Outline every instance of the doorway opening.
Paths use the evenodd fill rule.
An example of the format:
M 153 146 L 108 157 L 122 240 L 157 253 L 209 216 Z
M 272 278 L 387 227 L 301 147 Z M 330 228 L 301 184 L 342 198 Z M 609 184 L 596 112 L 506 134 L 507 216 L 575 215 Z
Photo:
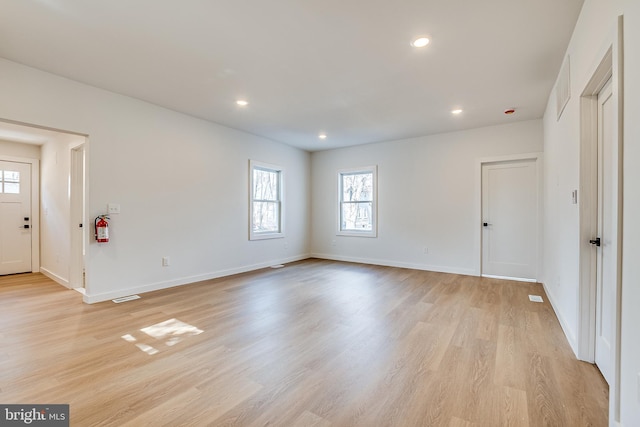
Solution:
M 67 288 L 83 285 L 82 274 L 84 267 L 84 243 L 88 238 L 85 230 L 79 232 L 71 227 L 73 221 L 77 224 L 84 223 L 86 176 L 85 152 L 87 145 L 87 136 L 85 135 L 8 120 L 0 119 L 0 160 L 17 160 L 31 165 L 30 177 L 33 184 L 32 188 L 30 213 L 23 212 L 20 217 L 21 234 L 31 234 L 31 267 L 23 271 L 42 273 Z M 5 168 L 11 172 L 14 180 L 18 168 Z

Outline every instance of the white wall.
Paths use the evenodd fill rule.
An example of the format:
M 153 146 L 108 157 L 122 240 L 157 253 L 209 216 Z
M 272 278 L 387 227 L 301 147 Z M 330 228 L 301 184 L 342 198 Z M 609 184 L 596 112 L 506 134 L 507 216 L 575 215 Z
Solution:
M 477 214 L 480 208 L 476 195 L 479 174 L 476 168 L 478 159 L 491 157 L 542 151 L 542 122 L 536 120 L 459 132 L 312 153 L 312 253 L 319 257 L 467 274 L 477 274 L 476 262 L 479 250 L 476 246 L 475 237 L 479 226 Z M 337 170 L 370 165 L 378 165 L 378 238 L 337 236 Z M 424 254 L 424 247 L 428 247 L 428 254 Z
M 41 231 L 40 235 L 41 261 L 41 271 L 64 285 L 68 286 L 69 275 L 70 225 L 70 211 L 68 190 L 69 162 L 68 156 L 61 146 L 54 141 L 43 144 L 42 150 L 41 171 Z
M 40 159 L 40 155 L 41 147 L 38 145 L 14 142 L 10 141 L 0 140 L 0 156 L 20 157 L 24 158 L 35 159 Z
M 624 427 L 640 426 L 640 309 L 640 222 L 640 149 L 640 0 L 624 0 L 625 75 L 624 116 L 624 184 L 622 302 L 621 361 L 621 422 Z
M 579 187 L 580 143 L 580 95 L 609 46 L 616 46 L 616 27 L 619 14 L 624 17 L 624 84 L 622 90 L 613 86 L 624 99 L 623 120 L 623 167 L 622 171 L 623 189 L 621 330 L 620 343 L 620 384 L 612 384 L 609 396 L 611 404 L 610 425 L 628 427 L 640 425 L 640 340 L 638 336 L 640 293 L 640 222 L 640 170 L 637 166 L 640 162 L 640 30 L 640 3 L 636 0 L 586 0 L 567 52 L 571 58 L 571 87 L 572 97 L 560 121 L 556 121 L 555 93 L 551 94 L 544 120 L 545 158 L 545 265 L 544 277 L 546 287 L 573 348 L 577 352 L 579 294 L 579 219 L 577 206 L 570 204 L 568 196 L 571 190 Z
M 55 137 L 51 137 L 41 148 L 40 175 L 41 179 L 40 188 L 40 271 L 65 286 L 69 286 L 70 252 L 70 196 L 69 187 L 71 147 L 83 142 L 85 138 L 76 135 L 60 134 Z
M 581 95 L 607 51 L 614 43 L 617 36 L 617 19 L 618 9 L 615 3 L 609 0 L 586 0 L 567 50 L 570 60 L 571 98 L 558 121 L 557 114 L 555 90 L 551 94 L 544 117 L 545 184 L 544 255 L 544 267 L 543 282 L 574 352 L 578 352 L 579 265 L 580 227 L 579 205 L 571 204 L 571 194 L 573 190 L 580 189 L 579 200 L 584 196 L 580 187 L 580 103 Z
M 171 111 L 137 100 L 91 87 L 8 61 L 0 59 L 0 118 L 88 134 L 88 224 L 95 215 L 104 213 L 109 202 L 121 204 L 122 214 L 113 215 L 110 244 L 98 244 L 91 240 L 86 257 L 87 281 L 86 301 L 92 302 L 252 269 L 306 257 L 309 251 L 309 183 L 310 155 L 301 150 Z M 286 239 L 248 241 L 248 166 L 249 158 L 282 166 L 286 169 Z M 161 267 L 162 256 L 171 256 L 171 267 Z

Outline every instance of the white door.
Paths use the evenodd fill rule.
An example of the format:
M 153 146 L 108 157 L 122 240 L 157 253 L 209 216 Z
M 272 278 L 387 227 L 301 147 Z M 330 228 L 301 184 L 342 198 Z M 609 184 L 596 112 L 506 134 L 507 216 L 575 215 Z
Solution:
M 31 165 L 26 163 L 0 161 L 0 275 L 28 272 L 32 271 L 31 262 Z
M 71 254 L 70 259 L 70 287 L 75 288 L 84 288 L 84 257 L 85 253 L 84 240 L 85 235 L 84 212 L 84 198 L 85 156 L 84 145 L 71 149 L 70 190 L 70 210 L 71 224 L 70 228 L 71 232 L 70 241 Z
M 538 202 L 537 167 L 535 159 L 482 164 L 482 275 L 486 276 L 527 280 L 535 280 L 537 275 L 538 255 Z
M 615 341 L 615 320 L 616 268 L 611 245 L 614 218 L 612 218 L 613 198 L 613 127 L 613 106 L 611 82 L 608 82 L 598 95 L 598 193 L 597 236 L 600 240 L 593 243 L 596 251 L 596 338 L 595 361 L 607 382 L 611 385 L 613 350 L 612 346 Z

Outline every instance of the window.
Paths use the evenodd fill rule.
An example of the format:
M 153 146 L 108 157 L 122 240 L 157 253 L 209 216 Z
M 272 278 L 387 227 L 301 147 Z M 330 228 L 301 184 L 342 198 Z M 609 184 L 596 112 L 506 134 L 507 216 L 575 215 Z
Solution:
M 20 172 L 16 171 L 0 171 L 0 193 L 13 194 L 20 194 Z
M 340 171 L 338 175 L 339 179 L 339 209 L 338 216 L 339 220 L 338 235 L 344 235 L 370 237 L 376 237 L 377 233 L 376 216 L 376 185 L 377 187 L 376 166 Z
M 274 165 L 250 161 L 250 191 L 251 195 L 250 208 L 250 240 L 254 240 L 284 237 L 283 228 L 283 178 L 284 172 L 282 168 Z

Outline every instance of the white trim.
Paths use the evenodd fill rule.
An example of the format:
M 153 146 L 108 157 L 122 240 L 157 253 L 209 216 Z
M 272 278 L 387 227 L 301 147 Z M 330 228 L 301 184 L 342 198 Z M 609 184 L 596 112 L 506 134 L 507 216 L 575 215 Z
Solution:
M 285 172 L 284 168 L 277 165 L 251 160 L 249 160 L 249 216 L 248 220 L 249 234 L 249 241 L 281 238 L 285 238 Z M 278 184 L 279 196 L 279 231 L 275 232 L 253 232 L 253 172 L 255 168 L 263 169 L 271 171 L 277 172 L 279 180 Z
M 436 272 L 455 274 L 473 276 L 477 276 L 472 269 L 468 269 L 456 267 L 443 266 L 424 264 L 401 262 L 402 261 L 366 258 L 319 253 L 312 253 L 309 257 L 314 258 L 338 261 L 363 264 L 384 266 Z
M 543 216 L 543 153 L 539 152 L 527 153 L 499 156 L 485 157 L 476 159 L 474 202 L 476 207 L 474 216 L 476 225 L 473 239 L 475 256 L 473 274 L 481 277 L 482 273 L 482 168 L 484 164 L 524 160 L 534 160 L 536 164 L 537 196 L 537 220 L 538 224 L 537 245 L 537 260 L 535 280 L 539 280 L 542 269 Z
M 223 270 L 192 276 L 188 276 L 176 279 L 139 286 L 131 288 L 97 294 L 92 294 L 85 288 L 87 293 L 82 297 L 85 303 L 91 304 L 109 300 L 134 294 L 139 294 L 179 286 L 189 285 L 197 282 L 219 278 L 266 268 L 276 264 L 284 264 L 302 260 L 312 257 L 308 254 L 305 254 L 283 259 L 278 259 L 252 265 Z
M 40 274 L 41 273 L 59 284 L 67 288 L 71 289 L 71 286 L 68 280 L 56 274 L 49 270 L 44 267 L 43 266 L 40 270 Z
M 336 235 L 342 236 L 359 237 L 376 238 L 377 236 L 378 213 L 377 209 L 378 201 L 377 165 L 343 169 L 337 171 L 338 184 L 337 197 L 337 206 Z M 371 173 L 372 175 L 373 194 L 372 201 L 372 229 L 364 231 L 350 230 L 341 230 L 342 212 L 342 175 L 355 174 L 359 173 Z
M 504 276 L 494 275 L 482 274 L 481 277 L 496 279 L 505 280 L 524 282 L 531 283 L 537 283 L 537 279 L 533 279 L 514 277 Z
M 40 188 L 40 160 L 38 159 L 0 155 L 0 161 L 7 161 L 30 164 L 31 168 L 31 271 L 35 273 L 40 271 Z
M 573 332 L 569 324 L 563 316 L 561 310 L 559 310 L 552 293 L 550 293 L 545 283 L 542 283 L 544 289 L 547 296 L 547 298 L 551 305 L 562 328 L 571 348 L 577 356 L 575 350 L 577 347 L 577 342 L 576 337 Z

